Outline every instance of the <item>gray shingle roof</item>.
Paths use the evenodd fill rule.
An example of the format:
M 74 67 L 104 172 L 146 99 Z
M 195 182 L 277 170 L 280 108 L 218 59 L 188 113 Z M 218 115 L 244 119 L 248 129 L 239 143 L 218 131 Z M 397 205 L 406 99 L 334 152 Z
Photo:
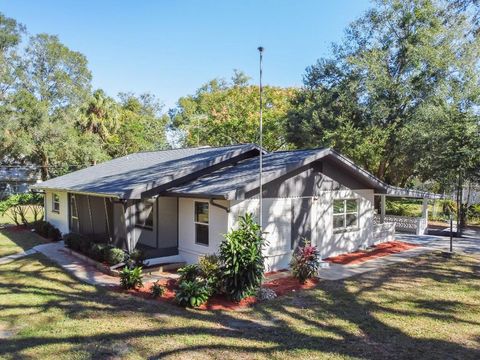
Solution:
M 165 184 L 217 164 L 234 157 L 257 149 L 253 144 L 242 144 L 215 148 L 208 147 L 179 149 L 159 151 L 136 153 L 112 160 L 58 177 L 33 186 L 34 189 L 43 189 L 68 190 L 73 192 L 92 193 L 116 196 L 120 198 L 132 198 L 139 197 L 142 192 Z
M 204 196 L 208 196 L 229 199 L 241 198 L 244 193 L 258 187 L 259 175 L 259 157 L 254 157 L 238 162 L 237 164 L 228 166 L 201 177 L 197 179 L 179 186 L 169 189 L 167 193 L 177 195 Z M 291 171 L 327 155 L 331 149 L 315 149 L 309 150 L 283 151 L 268 153 L 263 156 L 263 173 L 264 182 L 270 181 Z

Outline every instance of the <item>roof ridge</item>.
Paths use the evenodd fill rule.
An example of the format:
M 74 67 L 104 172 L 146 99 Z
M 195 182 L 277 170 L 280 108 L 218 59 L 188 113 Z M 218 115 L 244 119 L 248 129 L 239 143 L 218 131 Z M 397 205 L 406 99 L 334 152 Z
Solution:
M 219 149 L 228 147 L 247 146 L 245 145 L 257 146 L 253 143 L 241 143 L 237 144 L 234 144 L 218 146 L 203 145 L 201 146 L 189 147 L 169 148 L 165 149 L 151 150 L 139 151 L 127 154 L 120 157 L 121 158 L 127 156 L 138 154 L 149 153 L 161 152 L 179 150 L 190 150 L 201 149 L 199 150 L 208 149 Z M 118 159 L 120 158 L 115 158 Z M 116 159 L 111 159 L 114 160 Z

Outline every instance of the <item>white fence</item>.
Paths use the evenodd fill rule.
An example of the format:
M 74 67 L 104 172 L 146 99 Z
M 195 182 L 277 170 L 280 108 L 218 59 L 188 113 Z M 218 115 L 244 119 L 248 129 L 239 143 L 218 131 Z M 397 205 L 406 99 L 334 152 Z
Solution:
M 409 233 L 420 235 L 421 234 L 425 234 L 427 227 L 427 219 L 420 217 L 414 217 L 391 215 L 385 215 L 384 219 L 384 223 L 395 223 L 395 231 Z M 374 224 L 376 225 L 381 224 L 381 220 L 380 215 L 375 214 L 374 219 Z

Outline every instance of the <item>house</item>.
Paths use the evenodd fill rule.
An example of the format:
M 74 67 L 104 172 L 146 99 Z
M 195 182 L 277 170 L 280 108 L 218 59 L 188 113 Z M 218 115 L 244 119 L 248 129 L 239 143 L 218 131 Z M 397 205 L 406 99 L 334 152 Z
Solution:
M 3 199 L 13 194 L 28 192 L 30 186 L 40 181 L 40 173 L 37 167 L 32 164 L 23 165 L 11 162 L 4 158 L 0 167 L 0 199 Z
M 234 227 L 240 215 L 251 212 L 258 216 L 259 200 L 259 148 L 251 143 L 216 148 L 203 147 L 136 153 L 106 162 L 37 184 L 32 188 L 45 192 L 45 218 L 64 233 L 77 232 L 94 237 L 107 238 L 118 246 L 130 251 L 137 247 L 143 249 L 153 264 L 181 261 L 194 264 L 201 255 L 217 252 L 224 234 Z M 351 251 L 377 243 L 394 239 L 395 222 L 385 222 L 385 196 L 414 197 L 428 199 L 436 195 L 389 186 L 357 166 L 351 161 L 329 148 L 270 152 L 263 151 L 263 224 L 268 246 L 266 253 L 268 269 L 273 270 L 288 267 L 292 252 L 303 239 L 310 239 L 320 250 L 322 258 Z M 379 215 L 374 215 L 374 195 L 381 198 Z

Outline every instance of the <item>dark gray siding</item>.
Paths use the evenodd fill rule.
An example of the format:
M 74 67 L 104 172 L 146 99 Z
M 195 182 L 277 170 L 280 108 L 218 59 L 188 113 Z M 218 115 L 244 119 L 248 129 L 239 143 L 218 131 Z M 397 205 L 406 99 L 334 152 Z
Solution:
M 157 207 L 158 211 L 157 215 L 158 243 L 159 248 L 177 247 L 178 231 L 178 198 L 162 197 L 157 198 Z

